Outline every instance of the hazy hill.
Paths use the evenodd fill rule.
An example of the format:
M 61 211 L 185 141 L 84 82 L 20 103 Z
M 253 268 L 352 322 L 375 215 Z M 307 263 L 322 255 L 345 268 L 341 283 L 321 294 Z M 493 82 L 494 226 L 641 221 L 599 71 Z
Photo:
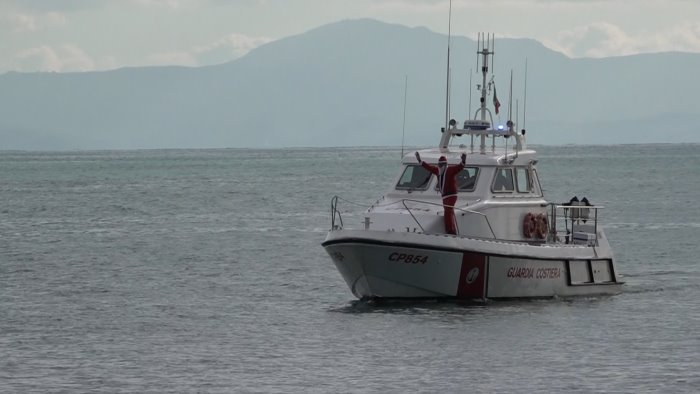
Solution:
M 423 28 L 410 28 L 369 20 L 349 20 L 328 25 L 259 47 L 243 57 L 226 64 L 197 68 L 171 67 L 128 68 L 104 72 L 78 73 L 8 73 L 0 76 L 0 149 L 67 149 L 209 147 L 259 147 L 383 145 L 400 145 L 403 113 L 404 75 L 408 76 L 406 143 L 416 145 L 436 145 L 444 119 L 446 52 L 446 37 Z M 696 127 L 691 121 L 700 116 L 700 101 L 696 97 L 700 82 L 694 75 L 700 67 L 700 54 L 666 53 L 599 59 L 571 59 L 550 50 L 532 39 L 501 39 L 496 41 L 495 73 L 502 113 L 498 122 L 505 123 L 510 69 L 514 70 L 514 103 L 517 97 L 522 108 L 524 62 L 528 59 L 527 125 L 530 143 L 593 143 L 700 142 Z M 464 37 L 452 37 L 452 114 L 458 121 L 467 118 L 469 70 L 476 68 L 476 43 Z M 474 92 L 472 112 L 478 101 Z

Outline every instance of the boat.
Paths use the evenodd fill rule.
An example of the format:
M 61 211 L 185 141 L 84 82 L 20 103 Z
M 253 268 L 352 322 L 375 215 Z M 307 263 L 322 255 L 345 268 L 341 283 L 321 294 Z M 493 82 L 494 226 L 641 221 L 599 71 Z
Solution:
M 482 65 L 481 100 L 474 116 L 460 124 L 452 119 L 442 127 L 439 146 L 420 151 L 420 160 L 411 152 L 403 156 L 399 171 L 389 190 L 357 217 L 358 228 L 345 227 L 342 215 L 350 213 L 340 205 L 349 203 L 338 195 L 331 200 L 331 227 L 322 245 L 354 296 L 360 299 L 397 299 L 444 298 L 477 300 L 564 297 L 618 294 L 622 291 L 623 282 L 617 272 L 612 250 L 599 221 L 599 212 L 605 207 L 591 203 L 587 197 L 559 203 L 546 201 L 537 170 L 538 158 L 536 151 L 527 147 L 525 131 L 509 120 L 504 127 L 494 126 L 490 109 L 486 105 L 494 81 L 487 80 L 489 60 L 493 55 L 493 40 L 480 38 L 477 53 Z M 420 164 L 419 160 L 434 164 L 443 156 L 451 166 L 460 163 L 461 154 L 466 154 L 465 164 L 457 176 L 458 197 L 453 209 L 457 229 L 453 235 L 446 232 L 443 201 L 437 186 L 437 179 Z M 494 84 L 493 101 L 497 112 L 498 106 Z

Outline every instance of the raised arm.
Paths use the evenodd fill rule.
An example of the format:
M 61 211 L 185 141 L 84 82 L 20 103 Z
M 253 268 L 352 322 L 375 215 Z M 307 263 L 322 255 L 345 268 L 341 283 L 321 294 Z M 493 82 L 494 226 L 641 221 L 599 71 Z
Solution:
M 415 155 L 418 162 L 421 166 L 433 174 L 436 175 L 439 173 L 438 168 L 435 166 L 431 165 L 426 162 L 421 160 L 420 154 L 416 151 Z

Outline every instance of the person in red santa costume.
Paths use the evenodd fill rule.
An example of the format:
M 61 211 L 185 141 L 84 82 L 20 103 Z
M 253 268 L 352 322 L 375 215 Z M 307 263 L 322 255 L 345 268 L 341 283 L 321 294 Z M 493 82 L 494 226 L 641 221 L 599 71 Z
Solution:
M 417 151 L 415 155 L 418 162 L 424 168 L 438 177 L 438 187 L 442 196 L 444 212 L 445 231 L 449 234 L 457 234 L 457 230 L 454 212 L 454 206 L 457 200 L 457 186 L 456 177 L 462 170 L 465 166 L 466 154 L 462 152 L 460 164 L 448 166 L 446 156 L 440 156 L 437 166 L 431 165 L 421 160 L 420 155 Z

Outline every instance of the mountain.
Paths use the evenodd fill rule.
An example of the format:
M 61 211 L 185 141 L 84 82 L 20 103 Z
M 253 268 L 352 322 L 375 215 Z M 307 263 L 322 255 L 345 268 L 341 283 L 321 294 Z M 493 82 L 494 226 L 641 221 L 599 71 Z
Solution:
M 342 21 L 263 45 L 234 61 L 219 65 L 195 68 L 177 67 L 125 68 L 111 71 L 80 73 L 7 73 L 0 76 L 0 149 L 93 149 L 398 145 L 401 141 L 405 78 L 408 78 L 406 125 L 406 143 L 412 145 L 436 145 L 445 114 L 446 36 L 421 28 L 410 28 L 367 19 Z M 502 107 L 495 123 L 505 123 L 508 104 L 510 72 L 514 71 L 513 102 L 518 101 L 522 123 L 524 64 L 528 63 L 526 128 L 529 142 L 542 144 L 589 143 L 700 142 L 693 120 L 700 116 L 699 79 L 692 77 L 700 65 L 700 54 L 664 53 L 595 59 L 571 59 L 530 39 L 496 39 L 495 78 Z M 474 70 L 473 84 L 482 78 L 476 74 L 476 42 L 464 37 L 451 38 L 451 116 L 461 121 L 467 118 L 469 103 L 469 71 Z M 471 112 L 475 110 L 478 98 L 473 90 Z

